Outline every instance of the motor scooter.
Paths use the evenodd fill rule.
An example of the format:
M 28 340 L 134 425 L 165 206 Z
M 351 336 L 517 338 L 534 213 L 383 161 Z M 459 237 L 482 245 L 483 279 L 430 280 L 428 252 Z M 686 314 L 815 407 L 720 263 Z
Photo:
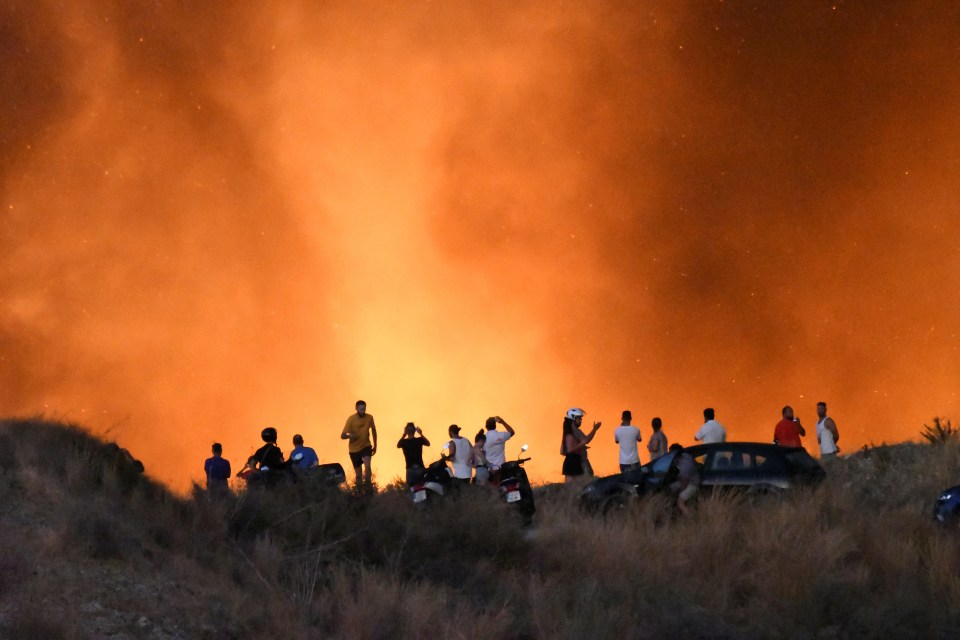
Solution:
M 508 461 L 500 467 L 498 488 L 501 495 L 507 504 L 512 506 L 520 515 L 524 523 L 529 525 L 536 510 L 533 492 L 522 464 L 531 459 L 518 456 L 517 460 Z M 525 443 L 521 448 L 520 456 L 529 449 Z
M 452 470 L 448 467 L 446 455 L 428 466 L 424 471 L 421 478 L 411 483 L 410 489 L 414 505 L 423 505 L 432 500 L 436 500 L 449 493 L 453 480 Z

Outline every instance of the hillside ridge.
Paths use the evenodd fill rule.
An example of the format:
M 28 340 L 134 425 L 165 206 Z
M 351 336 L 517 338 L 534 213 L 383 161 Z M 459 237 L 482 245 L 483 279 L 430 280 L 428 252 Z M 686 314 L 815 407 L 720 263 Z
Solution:
M 821 489 L 757 503 L 726 495 L 703 499 L 692 518 L 677 518 L 662 499 L 648 499 L 616 517 L 600 518 L 579 511 L 576 491 L 553 491 L 540 502 L 534 529 L 525 531 L 495 496 L 475 492 L 420 513 L 396 486 L 370 496 L 301 484 L 274 491 L 244 492 L 213 502 L 198 488 L 188 497 L 178 497 L 140 472 L 133 457 L 75 426 L 37 420 L 0 420 L 0 638 L 247 638 L 269 635 L 296 638 L 648 638 L 664 636 L 704 638 L 789 638 L 951 637 L 960 620 L 960 547 L 954 533 L 933 526 L 929 512 L 938 491 L 960 480 L 960 449 L 955 443 L 882 445 L 834 462 Z

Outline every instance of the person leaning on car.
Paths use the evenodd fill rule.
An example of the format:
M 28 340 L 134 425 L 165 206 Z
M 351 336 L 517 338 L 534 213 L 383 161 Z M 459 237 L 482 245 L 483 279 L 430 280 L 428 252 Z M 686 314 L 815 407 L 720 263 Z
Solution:
M 678 452 L 676 464 L 679 478 L 671 485 L 671 490 L 677 493 L 677 506 L 684 515 L 690 515 L 687 502 L 698 493 L 700 484 L 700 477 L 696 462 L 690 454 L 682 450 L 681 444 L 675 443 L 668 448 L 670 452 Z
M 800 423 L 800 419 L 794 416 L 794 410 L 789 405 L 782 408 L 782 418 L 775 428 L 773 443 L 785 447 L 802 447 L 801 437 L 806 435 L 805 430 Z

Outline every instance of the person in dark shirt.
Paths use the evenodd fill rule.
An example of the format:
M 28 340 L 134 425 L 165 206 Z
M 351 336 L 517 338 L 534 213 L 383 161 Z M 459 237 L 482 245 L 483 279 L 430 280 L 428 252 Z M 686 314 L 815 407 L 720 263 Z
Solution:
M 285 464 L 282 452 L 276 443 L 277 439 L 277 432 L 275 428 L 267 427 L 261 433 L 261 438 L 266 443 L 253 454 L 256 461 L 258 470 L 262 472 L 273 471 L 279 471 L 285 468 Z
M 222 447 L 220 443 L 214 443 L 212 446 L 212 457 L 205 460 L 204 467 L 206 476 L 207 490 L 210 495 L 219 497 L 225 495 L 229 492 L 228 485 L 228 480 L 231 474 L 231 467 L 230 462 L 222 457 Z
M 422 430 L 411 422 L 405 426 L 403 435 L 397 444 L 398 448 L 402 449 L 404 455 L 406 466 L 406 479 L 408 486 L 411 485 L 422 477 L 424 469 L 422 451 L 424 446 L 430 446 L 429 440 L 423 436 Z

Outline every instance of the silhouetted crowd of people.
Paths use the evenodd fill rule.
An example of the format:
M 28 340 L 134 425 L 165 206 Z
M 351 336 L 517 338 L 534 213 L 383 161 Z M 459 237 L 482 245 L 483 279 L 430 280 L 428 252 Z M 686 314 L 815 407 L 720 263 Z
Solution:
M 475 435 L 473 442 L 462 436 L 459 425 L 450 425 L 442 460 L 449 463 L 454 483 L 486 485 L 497 480 L 498 472 L 506 462 L 505 445 L 517 432 L 498 415 L 487 419 L 484 428 Z M 320 464 L 315 450 L 305 445 L 302 435 L 294 435 L 291 455 L 286 461 L 277 443 L 277 430 L 268 426 L 260 433 L 264 444 L 249 459 L 237 476 L 249 480 L 256 474 L 269 474 L 286 470 L 308 470 Z M 563 420 L 560 452 L 563 457 L 561 471 L 566 483 L 577 483 L 581 478 L 595 475 L 587 453 L 603 423 L 595 421 L 588 433 L 582 429 L 584 409 L 574 407 L 568 410 Z M 348 417 L 340 437 L 348 442 L 348 452 L 354 470 L 356 486 L 370 486 L 372 481 L 371 459 L 377 452 L 378 442 L 376 424 L 364 401 L 359 399 L 355 406 L 356 412 Z M 678 444 L 669 445 L 661 419 L 656 417 L 651 420 L 652 431 L 647 446 L 650 463 L 670 452 L 676 452 L 678 476 L 674 486 L 680 510 L 686 513 L 686 503 L 698 492 L 699 474 L 693 458 Z M 404 455 L 407 485 L 413 485 L 424 473 L 423 449 L 432 445 L 421 428 L 409 421 L 396 445 Z M 641 468 L 639 445 L 643 440 L 640 428 L 632 424 L 632 411 L 623 410 L 620 423 L 612 436 L 619 449 L 620 473 L 625 473 Z M 221 444 L 213 443 L 212 456 L 203 463 L 210 495 L 226 495 L 231 474 L 231 463 L 223 457 Z M 835 421 L 827 415 L 826 403 L 818 402 L 816 434 L 821 460 L 837 456 L 840 435 Z M 782 418 L 774 427 L 773 442 L 784 447 L 801 447 L 806 431 L 790 405 L 782 408 Z M 706 408 L 703 412 L 704 421 L 693 436 L 696 441 L 706 444 L 727 442 L 727 429 L 717 420 L 714 408 Z
M 494 416 L 486 420 L 485 428 L 476 434 L 473 443 L 460 435 L 460 427 L 454 424 L 447 429 L 450 439 L 446 444 L 447 453 L 442 454 L 442 459 L 450 463 L 455 483 L 475 483 L 483 486 L 496 479 L 501 466 L 505 463 L 505 443 L 516 434 L 514 430 L 502 417 Z M 276 478 L 280 472 L 295 470 L 308 470 L 320 464 L 315 450 L 304 445 L 303 437 L 298 434 L 293 437 L 294 450 L 286 461 L 277 443 L 278 434 L 274 427 L 267 427 L 260 432 L 264 444 L 248 459 L 246 465 L 235 475 L 248 481 L 261 477 Z M 356 412 L 349 416 L 341 433 L 341 439 L 348 441 L 348 453 L 354 470 L 356 486 L 372 486 L 371 459 L 377 452 L 378 438 L 375 420 L 366 410 L 366 403 L 360 399 L 355 406 Z M 405 462 L 407 483 L 412 484 L 424 471 L 423 448 L 431 445 L 421 429 L 411 422 L 406 424 L 396 447 L 402 451 Z M 206 459 L 204 466 L 208 492 L 213 495 L 227 494 L 231 468 L 230 462 L 224 458 L 221 443 L 213 443 L 211 457 Z M 500 424 L 505 430 L 497 429 Z

